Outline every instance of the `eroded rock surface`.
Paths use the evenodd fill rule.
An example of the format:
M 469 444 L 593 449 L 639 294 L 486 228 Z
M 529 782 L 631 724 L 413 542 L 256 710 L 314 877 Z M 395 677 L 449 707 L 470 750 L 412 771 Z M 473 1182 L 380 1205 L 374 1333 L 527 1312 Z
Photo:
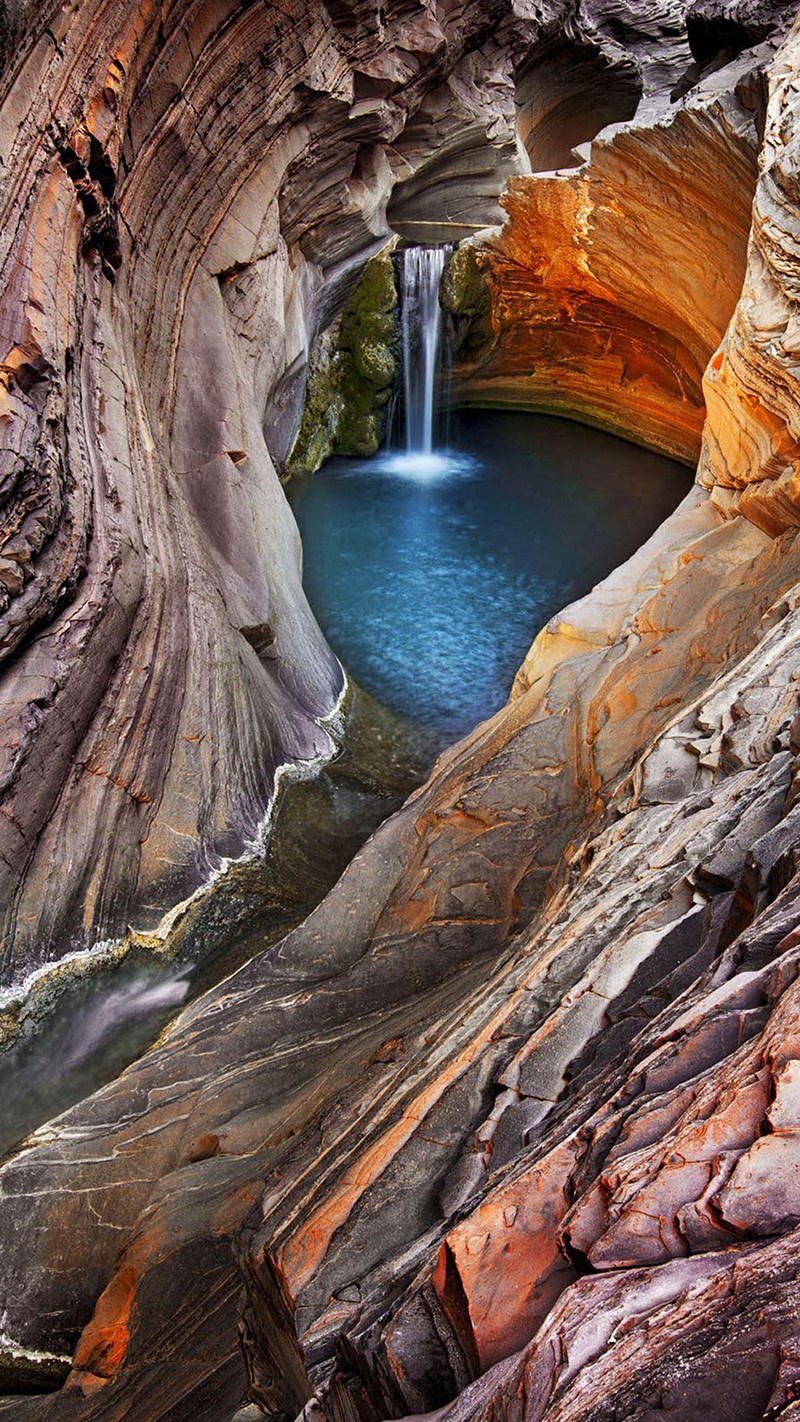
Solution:
M 727 68 L 694 86 L 681 104 L 665 110 L 643 100 L 635 123 L 613 128 L 592 146 L 591 162 L 537 179 L 512 178 L 502 201 L 510 219 L 497 236 L 460 249 L 447 300 L 457 319 L 473 314 L 476 281 L 487 286 L 480 328 L 471 337 L 455 377 L 459 399 L 568 413 L 696 465 L 705 410 L 702 389 L 703 371 L 722 337 L 741 290 L 756 177 L 757 117 L 751 96 L 769 51 L 741 56 L 738 74 Z M 560 153 L 553 166 L 565 164 L 568 155 Z
M 301 590 L 298 539 L 274 469 L 296 436 L 310 339 L 335 311 L 358 264 L 387 239 L 386 204 L 395 180 L 415 175 L 433 135 L 481 134 L 486 152 L 513 128 L 512 53 L 536 31 L 532 16 L 515 14 L 509 0 L 485 0 L 463 7 L 239 3 L 50 3 L 36 11 L 11 6 L 17 39 L 5 69 L 0 120 L 0 341 L 3 505 L 0 574 L 3 733 L 2 976 L 7 980 L 73 947 L 156 925 L 164 912 L 203 882 L 221 855 L 237 855 L 257 834 L 270 804 L 278 767 L 310 762 L 332 751 L 323 723 L 342 691 L 342 673 L 314 623 Z M 479 83 L 478 48 L 493 49 L 496 81 L 487 98 Z
M 0 1414 L 22 1419 L 227 1419 L 258 1416 L 364 1422 L 437 1410 L 454 1419 L 718 1418 L 790 1420 L 797 1413 L 800 992 L 799 730 L 800 638 L 792 340 L 797 200 L 793 154 L 800 38 L 794 30 L 776 54 L 756 12 L 665 15 L 592 14 L 608 62 L 637 75 L 648 111 L 596 143 L 589 168 L 515 180 L 508 228 L 479 249 L 508 264 L 508 296 L 566 339 L 563 368 L 552 349 L 544 375 L 581 414 L 593 390 L 601 419 L 657 443 L 671 430 L 687 456 L 700 437 L 702 367 L 710 405 L 697 488 L 635 557 L 538 635 L 505 709 L 442 757 L 428 783 L 371 839 L 309 920 L 182 1013 L 155 1048 L 104 1089 L 38 1131 L 0 1168 L 3 1376 L 40 1380 L 43 1364 L 66 1375 L 58 1394 L 0 1402 Z M 657 171 L 677 205 L 686 173 L 707 177 L 687 187 L 685 259 L 655 207 L 643 227 L 653 260 L 642 283 L 622 218 L 626 194 L 641 217 Z M 491 328 L 499 382 L 515 341 L 469 270 L 473 357 Z M 626 384 L 619 362 L 587 364 L 587 336 L 605 321 L 639 367 Z M 726 197 L 725 260 L 713 266 L 701 212 L 711 180 Z M 553 280 L 541 271 L 540 236 L 525 214 L 554 212 L 563 199 L 568 221 L 552 224 Z M 336 26 L 361 44 L 373 12 L 336 6 Z M 396 21 L 430 55 L 433 11 Z M 314 253 L 345 239 L 332 217 L 313 228 Z M 751 195 L 755 198 L 744 291 L 723 339 L 744 258 Z M 688 383 L 665 395 L 677 365 L 662 360 L 668 335 Z M 718 280 L 702 282 L 693 258 L 695 240 Z M 552 314 L 577 281 L 586 298 Z M 614 300 L 598 306 L 601 264 Z

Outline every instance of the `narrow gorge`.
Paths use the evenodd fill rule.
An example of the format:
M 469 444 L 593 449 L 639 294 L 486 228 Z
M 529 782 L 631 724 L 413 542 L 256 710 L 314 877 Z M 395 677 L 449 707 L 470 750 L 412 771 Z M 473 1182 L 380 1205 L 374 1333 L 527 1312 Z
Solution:
M 366 1422 L 434 1415 L 444 1422 L 795 1422 L 800 1416 L 800 574 L 800 17 L 775 0 L 0 0 L 0 809 L 0 1418 L 21 1422 Z

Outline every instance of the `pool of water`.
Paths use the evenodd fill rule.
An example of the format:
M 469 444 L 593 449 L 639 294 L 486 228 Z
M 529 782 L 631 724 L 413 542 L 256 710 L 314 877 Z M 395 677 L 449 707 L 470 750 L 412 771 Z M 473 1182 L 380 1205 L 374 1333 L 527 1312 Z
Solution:
M 693 476 L 685 467 L 606 434 L 556 418 L 508 411 L 462 411 L 453 419 L 448 452 L 421 461 L 386 453 L 369 460 L 334 459 L 315 475 L 289 485 L 289 495 L 302 534 L 306 592 L 327 639 L 351 675 L 386 706 L 426 728 L 438 748 L 458 738 L 505 703 L 516 671 L 537 632 L 556 611 L 583 594 L 635 550 L 688 493 Z

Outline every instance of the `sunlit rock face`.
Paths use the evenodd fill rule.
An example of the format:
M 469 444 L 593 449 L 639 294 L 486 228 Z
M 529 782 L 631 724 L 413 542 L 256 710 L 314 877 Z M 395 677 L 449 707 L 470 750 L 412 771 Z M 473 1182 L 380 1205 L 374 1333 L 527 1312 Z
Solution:
M 128 1073 L 41 1130 L 1 1168 L 2 1377 L 40 1377 L 45 1364 L 67 1379 L 57 1395 L 0 1400 L 0 1417 L 85 1422 L 296 1417 L 362 1422 L 441 1409 L 454 1422 L 705 1419 L 792 1421 L 798 1384 L 798 1064 L 800 1060 L 798 798 L 800 640 L 792 340 L 798 198 L 792 145 L 800 87 L 800 42 L 793 32 L 769 66 L 769 110 L 746 132 L 747 99 L 757 120 L 760 58 L 744 52 L 750 17 L 725 10 L 727 52 L 691 52 L 682 16 L 669 16 L 660 52 L 649 16 L 645 91 L 665 108 L 647 143 L 640 128 L 605 136 L 596 147 L 599 194 L 613 158 L 618 206 L 629 191 L 640 215 L 644 167 L 685 153 L 709 165 L 707 203 L 755 178 L 754 145 L 765 131 L 743 295 L 705 377 L 709 403 L 699 487 L 629 562 L 537 636 L 506 708 L 442 758 L 429 782 L 376 834 L 307 922 L 188 1009 Z M 700 289 L 693 243 L 704 242 L 693 193 L 682 277 L 676 235 L 668 292 L 648 273 L 663 352 L 666 329 L 697 364 L 716 347 L 736 281 L 720 263 L 717 298 Z M 556 260 L 586 273 L 603 247 L 575 223 Z M 119 273 L 79 313 L 106 324 L 125 290 L 125 232 Z M 714 63 L 713 97 L 668 100 L 694 64 Z M 574 168 L 565 179 L 532 178 L 523 192 L 572 194 L 592 179 Z M 615 409 L 630 418 L 631 392 L 618 374 Z M 651 218 L 647 236 L 666 256 L 669 233 Z M 142 369 L 165 358 L 158 342 L 142 346 Z M 171 198 L 163 184 L 148 210 L 154 224 Z M 340 253 L 341 226 L 314 231 Z M 336 8 L 351 36 L 365 18 Z M 182 438 L 201 437 L 195 406 Z M 613 280 L 626 289 L 618 239 Z M 478 285 L 471 321 L 486 322 Z M 497 250 L 520 230 L 514 216 Z
M 743 279 L 756 170 L 759 79 L 770 51 L 754 52 L 694 85 L 682 101 L 669 102 L 680 83 L 677 65 L 666 72 L 672 86 L 658 103 L 654 94 L 643 97 L 635 122 L 616 125 L 592 147 L 591 162 L 581 163 L 575 144 L 594 133 L 597 120 L 628 118 L 642 71 L 630 58 L 614 66 L 599 44 L 552 44 L 523 71 L 522 94 L 532 89 L 543 111 L 522 110 L 533 167 L 561 172 L 512 179 L 502 200 L 508 219 L 500 234 L 461 252 L 451 279 L 449 304 L 463 330 L 479 273 L 486 287 L 480 331 L 473 330 L 455 378 L 461 400 L 544 409 L 576 416 L 696 465 L 704 416 L 702 374 L 733 313 Z M 460 292 L 458 264 L 471 265 L 476 274 Z
M 795 260 L 795 186 L 800 140 L 793 96 L 798 56 L 797 41 L 787 43 L 772 72 L 772 122 L 765 139 L 764 160 L 753 224 L 746 281 L 734 318 L 706 373 L 705 392 L 709 413 L 698 480 L 709 489 L 716 506 L 732 515 L 739 511 L 758 526 L 775 535 L 800 523 L 800 487 L 797 362 L 799 288 Z
M 503 0 L 460 7 L 237 3 L 101 4 L 65 1 L 32 8 L 8 3 L 0 135 L 0 321 L 2 505 L 0 687 L 4 716 L 1 828 L 3 979 L 128 928 L 154 929 L 164 911 L 205 881 L 221 855 L 237 855 L 255 837 L 272 798 L 277 768 L 330 755 L 332 743 L 323 723 L 342 692 L 343 674 L 314 623 L 301 591 L 298 536 L 274 472 L 298 431 L 306 356 L 317 325 L 334 314 L 356 266 L 389 235 L 384 211 L 395 180 L 409 181 L 436 145 L 465 132 L 486 157 L 514 131 L 513 59 L 535 27 Z M 457 166 L 448 178 L 463 217 L 471 205 Z M 482 93 L 479 49 L 492 55 L 492 91 Z M 473 198 L 473 224 L 494 216 L 500 175 L 488 208 Z

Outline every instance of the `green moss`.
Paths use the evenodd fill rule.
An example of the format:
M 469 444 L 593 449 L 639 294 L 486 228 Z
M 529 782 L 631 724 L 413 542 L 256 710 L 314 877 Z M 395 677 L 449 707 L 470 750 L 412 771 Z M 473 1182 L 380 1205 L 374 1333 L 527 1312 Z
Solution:
M 369 261 L 339 317 L 315 343 L 309 363 L 305 403 L 297 438 L 286 466 L 285 476 L 317 470 L 331 454 L 366 456 L 374 454 L 384 439 L 391 391 L 397 376 L 397 295 L 392 258 L 394 240 Z
M 478 250 L 467 242 L 454 251 L 444 268 L 440 289 L 440 300 L 443 308 L 454 317 L 456 354 L 470 358 L 491 343 L 493 336 L 491 324 L 491 292 L 482 267 Z
M 345 309 L 345 314 L 359 323 L 371 321 L 374 317 L 393 312 L 398 303 L 392 259 L 392 254 L 397 240 L 392 240 L 377 254 L 369 260 L 356 288 Z
M 307 375 L 305 401 L 298 433 L 284 471 L 284 478 L 317 470 L 333 452 L 337 423 L 341 404 L 339 359 L 332 330 L 323 333 L 315 343 L 310 356 Z
M 375 387 L 359 375 L 354 359 L 351 354 L 343 365 L 341 391 L 342 400 L 334 441 L 334 452 L 341 455 L 369 456 L 376 452 L 380 444 L 382 431 L 374 401 Z
M 380 390 L 391 385 L 396 373 L 396 364 L 391 350 L 384 344 L 364 339 L 358 343 L 353 353 L 354 363 L 357 375 Z

